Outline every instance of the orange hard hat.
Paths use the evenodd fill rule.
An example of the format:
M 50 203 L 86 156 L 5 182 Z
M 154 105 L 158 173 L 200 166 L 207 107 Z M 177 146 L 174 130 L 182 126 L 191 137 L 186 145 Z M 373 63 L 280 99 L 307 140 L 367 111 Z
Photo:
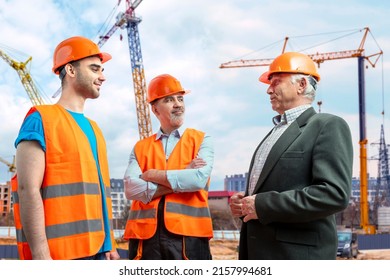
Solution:
M 262 83 L 270 84 L 270 79 L 273 73 L 288 73 L 305 74 L 313 76 L 318 82 L 320 80 L 320 76 L 317 71 L 314 61 L 308 56 L 304 54 L 296 52 L 286 52 L 275 58 L 269 67 L 269 71 L 265 72 L 259 77 L 259 81 L 264 82 Z
M 168 74 L 162 74 L 157 76 L 151 80 L 148 87 L 147 98 L 147 102 L 151 103 L 152 102 L 157 99 L 167 96 L 175 94 L 186 94 L 190 92 L 189 90 L 184 90 L 179 81 L 174 77 Z
M 111 54 L 105 53 L 100 51 L 98 45 L 92 41 L 84 37 L 79 36 L 75 36 L 67 39 L 58 44 L 54 52 L 53 59 L 53 66 L 52 70 L 55 74 L 59 75 L 59 68 L 65 65 L 70 62 L 82 59 L 87 57 L 96 55 L 100 57 L 102 63 L 104 63 L 112 58 Z

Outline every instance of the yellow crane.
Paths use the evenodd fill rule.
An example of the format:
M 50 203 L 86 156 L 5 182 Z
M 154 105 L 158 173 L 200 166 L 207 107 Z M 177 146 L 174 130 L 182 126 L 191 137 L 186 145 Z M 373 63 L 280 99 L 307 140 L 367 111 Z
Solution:
M 360 146 L 360 197 L 361 215 L 360 224 L 365 233 L 370 234 L 375 234 L 375 226 L 369 223 L 368 187 L 367 166 L 367 150 L 366 146 L 368 142 L 366 136 L 365 103 L 365 95 L 364 62 L 366 61 L 373 67 L 374 67 L 383 53 L 381 49 L 377 52 L 369 55 L 365 55 L 365 43 L 370 30 L 367 26 L 365 28 L 358 31 L 364 31 L 363 37 L 358 48 L 354 50 L 348 50 L 335 52 L 307 54 L 319 65 L 325 61 L 330 60 L 353 58 L 358 58 L 359 91 L 359 114 L 360 134 L 360 138 L 359 142 Z M 273 59 L 264 59 L 238 60 L 221 63 L 220 68 L 254 67 L 261 66 L 267 66 L 274 60 Z M 286 36 L 282 51 L 284 54 L 287 44 L 288 38 Z
M 25 62 L 19 62 L 15 60 L 8 55 L 4 51 L 0 50 L 0 57 L 4 59 L 13 69 L 17 71 L 21 82 L 25 89 L 27 93 L 29 98 L 33 105 L 39 105 L 46 104 L 41 96 L 39 91 L 34 83 L 30 73 L 27 67 L 28 64 L 32 59 L 31 55 Z M 0 157 L 0 161 L 8 166 L 9 172 L 14 173 L 16 172 L 15 155 L 12 163 L 11 163 L 4 159 Z
M 27 67 L 28 63 L 31 62 L 32 58 L 31 56 L 24 62 L 19 62 L 13 59 L 3 51 L 1 49 L 0 51 L 0 55 L 12 68 L 16 70 L 25 89 L 33 105 L 40 105 L 45 104 L 38 90 L 33 81 L 30 73 Z
M 0 156 L 0 161 L 6 165 L 7 165 L 9 169 L 8 170 L 9 172 L 14 173 L 16 170 L 15 159 L 15 155 L 13 158 L 13 162 L 11 163 L 1 157 Z

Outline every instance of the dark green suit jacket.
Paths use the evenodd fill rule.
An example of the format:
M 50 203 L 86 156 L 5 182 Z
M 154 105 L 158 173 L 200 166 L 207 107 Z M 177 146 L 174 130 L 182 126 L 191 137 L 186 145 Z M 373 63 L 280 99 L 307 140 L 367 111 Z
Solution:
M 346 208 L 348 204 L 351 191 L 353 152 L 350 129 L 346 122 L 342 118 L 332 115 L 323 113 L 317 114 L 313 108 L 309 108 L 292 123 L 274 145 L 268 156 L 254 191 L 256 209 L 259 219 L 244 223 L 241 230 L 239 250 L 239 259 L 335 259 L 337 252 L 337 234 L 334 214 Z M 253 156 L 249 171 L 249 178 L 256 152 L 262 143 L 260 143 Z

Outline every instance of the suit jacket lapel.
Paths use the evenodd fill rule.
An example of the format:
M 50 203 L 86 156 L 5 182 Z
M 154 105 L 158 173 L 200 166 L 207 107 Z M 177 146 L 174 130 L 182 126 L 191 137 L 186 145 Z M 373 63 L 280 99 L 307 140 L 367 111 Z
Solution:
M 275 165 L 279 160 L 281 156 L 295 140 L 301 133 L 301 127 L 305 126 L 311 117 L 316 114 L 315 110 L 313 108 L 309 108 L 298 117 L 287 129 L 281 136 L 274 145 L 271 150 L 266 160 L 258 181 L 254 189 L 254 193 L 258 192 L 261 186 L 272 170 Z M 251 167 L 253 166 L 253 158 L 252 160 Z M 268 133 L 267 137 L 270 135 Z
M 253 168 L 253 166 L 256 156 L 258 150 L 263 143 L 269 136 L 272 132 L 272 129 L 263 139 L 260 143 L 255 150 L 253 154 L 249 168 L 248 177 L 246 181 L 247 183 L 247 185 L 245 193 L 246 197 L 248 194 L 249 184 L 252 170 Z

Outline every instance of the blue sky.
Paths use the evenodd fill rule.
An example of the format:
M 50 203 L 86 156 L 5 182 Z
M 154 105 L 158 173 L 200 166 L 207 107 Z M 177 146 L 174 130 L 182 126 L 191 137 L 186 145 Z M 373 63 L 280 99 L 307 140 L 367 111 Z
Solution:
M 136 14 L 142 18 L 139 28 L 146 82 L 158 74 L 169 73 L 177 77 L 184 87 L 192 91 L 185 98 L 187 109 L 185 124 L 205 131 L 214 138 L 215 160 L 211 183 L 213 189 L 222 189 L 225 175 L 241 174 L 246 172 L 254 149 L 272 125 L 271 118 L 276 114 L 271 109 L 265 85 L 258 82 L 259 75 L 265 71 L 267 67 L 219 69 L 221 63 L 237 59 L 273 58 L 281 53 L 285 36 L 289 38 L 286 50 L 308 53 L 341 51 L 357 49 L 364 34 L 358 30 L 369 27 L 371 32 L 366 41 L 366 56 L 382 50 L 384 54 L 373 69 L 370 65 L 365 71 L 366 101 L 366 122 L 368 157 L 376 157 L 380 133 L 380 125 L 384 122 L 386 139 L 390 141 L 389 128 L 389 99 L 386 94 L 389 89 L 388 77 L 390 65 L 387 55 L 390 51 L 390 16 L 390 5 L 385 1 L 370 1 L 346 0 L 341 6 L 339 1 L 306 1 L 218 0 L 167 0 L 161 1 L 143 0 L 136 10 Z M 100 29 L 117 4 L 117 0 L 50 1 L 0 0 L 0 24 L 1 28 L 0 49 L 19 61 L 25 61 L 29 56 L 33 57 L 30 72 L 43 95 L 50 96 L 59 88 L 60 81 L 51 71 L 53 50 L 59 42 L 70 36 L 81 35 L 96 41 L 99 35 L 104 35 Z M 136 116 L 127 34 L 125 30 L 118 30 L 101 49 L 112 54 L 113 59 L 105 65 L 106 82 L 102 86 L 100 99 L 86 101 L 85 114 L 99 123 L 107 139 L 111 178 L 122 178 L 127 165 L 128 156 L 135 142 L 139 139 Z M 351 128 L 354 144 L 354 176 L 359 176 L 359 115 L 357 59 L 348 59 L 327 61 L 319 66 L 321 80 L 313 107 L 318 110 L 317 101 L 322 101 L 321 111 L 336 114 L 346 119 Z M 10 161 L 15 153 L 13 143 L 24 116 L 31 104 L 15 70 L 0 59 L 0 157 Z M 6 165 L 0 163 L 0 183 L 10 179 Z M 368 171 L 372 177 L 377 175 L 377 160 L 368 160 Z M 124 0 L 113 14 L 126 10 Z M 151 114 L 153 130 L 159 129 L 155 117 Z M 118 39 L 122 33 L 124 40 Z M 384 108 L 384 119 L 381 113 Z

